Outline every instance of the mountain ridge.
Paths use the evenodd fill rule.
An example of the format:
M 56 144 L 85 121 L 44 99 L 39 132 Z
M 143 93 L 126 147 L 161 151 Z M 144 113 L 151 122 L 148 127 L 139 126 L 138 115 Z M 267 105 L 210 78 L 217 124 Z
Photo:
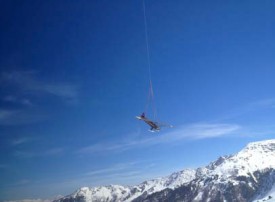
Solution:
M 78 190 L 73 194 L 60 199 L 55 202 L 87 201 L 85 202 L 96 201 L 104 201 L 108 202 L 123 201 L 129 202 L 130 201 L 136 202 L 147 201 L 225 201 L 252 201 L 258 199 L 264 198 L 267 193 L 271 190 L 275 183 L 275 139 L 267 140 L 249 143 L 244 149 L 233 155 L 219 157 L 216 161 L 210 162 L 207 166 L 194 169 L 188 169 L 173 173 L 165 177 L 147 181 L 135 186 L 129 186 L 113 185 L 90 188 L 86 187 Z

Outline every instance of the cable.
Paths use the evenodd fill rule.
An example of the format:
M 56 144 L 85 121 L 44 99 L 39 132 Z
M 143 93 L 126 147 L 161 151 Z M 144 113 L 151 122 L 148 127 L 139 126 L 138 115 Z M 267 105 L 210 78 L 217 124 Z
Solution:
M 145 38 L 146 44 L 147 60 L 148 64 L 149 80 L 149 88 L 148 103 L 146 105 L 145 110 L 146 112 L 150 102 L 151 100 L 152 106 L 153 111 L 154 119 L 156 119 L 156 108 L 154 104 L 154 95 L 152 82 L 151 75 L 151 64 L 149 46 L 147 22 L 146 9 L 145 4 L 145 0 L 143 0 L 143 8 L 144 20 Z

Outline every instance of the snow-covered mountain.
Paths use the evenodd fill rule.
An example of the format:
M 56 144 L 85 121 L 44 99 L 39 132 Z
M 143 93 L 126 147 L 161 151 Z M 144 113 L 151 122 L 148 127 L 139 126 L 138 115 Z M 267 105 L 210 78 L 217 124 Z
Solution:
M 275 140 L 265 140 L 267 141 L 256 142 L 248 144 L 243 150 L 234 155 L 221 157 L 216 160 L 205 167 L 199 168 L 195 170 L 185 170 L 174 173 L 169 176 L 153 180 L 146 181 L 136 186 L 126 186 L 113 185 L 100 187 L 90 188 L 85 187 L 78 190 L 73 194 L 58 200 L 58 202 L 99 201 L 105 202 L 124 201 L 130 201 L 137 202 L 142 201 L 146 202 L 159 201 L 210 201 L 235 201 L 242 202 L 257 201 L 261 202 L 265 201 L 270 202 L 274 200 L 275 194 Z
M 259 199 L 252 201 L 255 202 L 275 202 L 275 184 L 274 184 L 271 190 L 266 193 L 264 197 L 260 197 L 260 199 L 258 198 Z
M 96 201 L 104 201 L 108 202 L 113 201 L 123 201 L 127 202 L 139 197 L 145 197 L 151 194 L 162 190 L 166 188 L 170 188 L 173 189 L 182 185 L 183 184 L 188 182 L 195 178 L 196 171 L 191 169 L 187 169 L 182 171 L 174 173 L 166 177 L 156 179 L 152 180 L 146 181 L 136 186 L 126 186 L 114 185 L 95 187 L 91 188 L 85 187 L 81 188 L 74 193 L 56 201 L 60 202 L 83 201 L 87 202 Z

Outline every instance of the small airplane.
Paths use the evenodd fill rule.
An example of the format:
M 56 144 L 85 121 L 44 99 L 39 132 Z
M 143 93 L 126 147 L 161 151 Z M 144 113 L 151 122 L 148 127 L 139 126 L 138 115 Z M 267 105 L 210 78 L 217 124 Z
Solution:
M 172 127 L 171 125 L 161 124 L 160 124 L 157 122 L 155 122 L 145 117 L 145 113 L 142 113 L 141 116 L 137 116 L 135 117 L 139 120 L 142 120 L 143 121 L 151 127 L 149 131 L 152 132 L 159 132 L 162 125 L 163 126 L 167 126 Z

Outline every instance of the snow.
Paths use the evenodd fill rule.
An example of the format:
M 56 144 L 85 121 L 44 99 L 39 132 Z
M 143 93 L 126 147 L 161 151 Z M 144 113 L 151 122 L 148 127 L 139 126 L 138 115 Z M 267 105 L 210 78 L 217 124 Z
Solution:
M 129 202 L 138 197 L 144 194 L 148 194 L 149 195 L 156 192 L 161 191 L 167 188 L 174 189 L 199 177 L 203 179 L 211 177 L 215 179 L 215 183 L 226 183 L 230 182 L 234 185 L 238 185 L 239 181 L 235 180 L 237 176 L 242 176 L 251 177 L 257 184 L 257 178 L 252 174 L 256 171 L 261 171 L 270 168 L 275 169 L 275 140 L 269 140 L 251 143 L 247 145 L 244 149 L 234 155 L 221 157 L 217 160 L 209 164 L 208 166 L 196 169 L 188 169 L 178 172 L 173 173 L 168 176 L 156 179 L 146 181 L 136 186 L 127 186 L 113 185 L 89 188 L 90 187 L 84 187 L 76 191 L 71 197 L 83 196 L 87 202 L 96 201 L 109 201 L 113 200 L 118 201 L 124 201 Z M 275 202 L 275 185 L 272 190 L 263 197 L 259 202 L 267 201 L 268 202 Z M 200 200 L 202 196 L 201 192 L 196 196 L 196 200 Z M 207 186 L 203 181 L 200 181 L 200 187 Z M 268 199 L 270 195 L 273 199 Z
M 215 168 L 211 174 L 217 175 L 224 179 L 226 179 L 233 175 L 234 176 L 238 175 L 239 176 L 251 176 L 257 183 L 256 179 L 252 172 L 263 170 L 267 168 L 275 168 L 275 140 L 265 140 L 267 141 L 256 142 L 248 144 L 246 147 L 235 155 L 226 159 L 219 165 Z
M 195 198 L 194 200 L 197 201 L 201 201 L 202 200 L 203 192 L 199 192 Z
M 180 186 L 185 183 L 189 182 L 195 178 L 196 171 L 192 169 L 187 169 L 182 171 L 173 173 L 170 175 L 166 177 L 156 179 L 147 181 L 144 182 L 139 185 L 133 187 L 131 188 L 136 188 L 141 191 L 140 192 L 135 194 L 135 195 L 126 200 L 126 201 L 130 201 L 136 198 L 146 192 L 148 193 L 146 194 L 151 194 L 156 192 L 161 191 L 167 188 L 174 189 Z
M 271 190 L 263 197 L 252 202 L 275 202 L 275 184 L 274 184 Z
M 91 202 L 98 199 L 102 199 L 106 200 L 114 198 L 112 197 L 119 198 L 126 198 L 130 193 L 130 189 L 127 187 L 122 186 L 118 185 L 111 185 L 107 186 L 104 186 L 91 188 L 87 187 L 83 187 L 75 192 L 76 193 L 72 194 L 72 197 L 83 196 L 87 202 Z
M 146 181 L 138 185 L 134 186 L 127 186 L 113 185 L 97 187 L 90 188 L 88 187 L 82 187 L 70 196 L 74 198 L 83 196 L 87 202 L 91 202 L 97 200 L 101 200 L 106 201 L 110 200 L 114 198 L 119 199 L 118 201 L 122 201 L 129 202 L 145 193 L 147 194 L 151 194 L 156 192 L 161 191 L 166 188 L 174 189 L 180 186 L 185 183 L 189 182 L 194 179 L 196 174 L 196 170 L 188 169 L 182 171 L 173 173 L 168 176 L 156 179 Z

